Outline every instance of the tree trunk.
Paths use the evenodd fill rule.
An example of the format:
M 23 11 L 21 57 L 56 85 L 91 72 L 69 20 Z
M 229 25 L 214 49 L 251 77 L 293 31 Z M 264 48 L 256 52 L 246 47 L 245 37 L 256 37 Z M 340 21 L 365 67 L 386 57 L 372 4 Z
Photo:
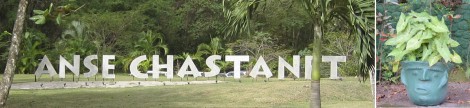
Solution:
M 19 47 L 23 33 L 23 28 L 25 17 L 25 12 L 28 2 L 25 0 L 21 0 L 18 7 L 17 16 L 13 30 L 13 36 L 11 40 L 11 44 L 9 50 L 9 55 L 7 60 L 7 64 L 4 72 L 3 79 L 1 83 L 0 90 L 0 107 L 3 107 L 6 103 L 11 85 L 12 81 L 13 81 L 14 73 L 16 69 L 16 62 L 18 57 L 17 56 L 19 52 L 20 48 Z
M 322 40 L 322 36 L 323 34 L 322 27 L 318 24 L 314 26 L 314 36 L 315 34 L 314 42 L 314 46 L 312 50 L 313 61 L 312 72 L 312 79 L 315 81 L 319 81 L 320 79 L 320 69 L 321 57 L 322 45 L 321 47 Z
M 375 86 L 376 88 L 375 83 L 375 79 L 376 81 L 375 76 L 375 66 L 371 67 L 373 68 L 368 69 L 369 71 L 369 78 L 371 87 L 372 99 L 375 99 Z
M 311 97 L 310 108 L 321 108 L 320 90 L 320 81 L 318 80 L 319 81 L 312 80 L 311 83 L 311 91 L 312 89 Z
M 312 74 L 312 78 L 311 85 L 312 89 L 310 107 L 313 108 L 319 108 L 321 107 L 320 88 L 320 72 L 321 54 L 321 45 L 323 32 L 322 29 L 321 24 L 318 24 L 314 25 L 314 36 L 315 34 L 314 43 L 314 47 L 312 51 L 313 53 L 313 59 Z

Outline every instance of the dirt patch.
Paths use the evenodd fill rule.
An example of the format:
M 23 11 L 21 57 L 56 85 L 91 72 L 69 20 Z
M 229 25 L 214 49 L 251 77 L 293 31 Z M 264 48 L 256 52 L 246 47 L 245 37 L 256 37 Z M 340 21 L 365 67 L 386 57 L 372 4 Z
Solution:
M 383 84 L 377 84 L 377 89 L 376 95 L 377 107 L 416 107 L 409 99 L 404 85 L 402 84 L 393 85 Z M 446 99 L 441 105 L 437 105 L 437 107 L 470 107 L 470 82 L 449 82 L 448 89 L 448 94 Z

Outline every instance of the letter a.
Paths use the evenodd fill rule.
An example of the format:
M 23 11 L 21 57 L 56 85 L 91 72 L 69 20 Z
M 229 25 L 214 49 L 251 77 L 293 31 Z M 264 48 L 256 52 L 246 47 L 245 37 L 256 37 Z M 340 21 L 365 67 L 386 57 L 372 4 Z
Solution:
M 54 69 L 47 56 L 45 54 L 39 65 L 38 66 L 37 70 L 35 72 L 36 77 L 38 77 L 38 78 L 43 74 L 49 74 L 50 76 L 51 77 L 52 77 L 57 74 L 55 69 Z M 44 67 L 46 66 L 48 70 L 44 70 Z

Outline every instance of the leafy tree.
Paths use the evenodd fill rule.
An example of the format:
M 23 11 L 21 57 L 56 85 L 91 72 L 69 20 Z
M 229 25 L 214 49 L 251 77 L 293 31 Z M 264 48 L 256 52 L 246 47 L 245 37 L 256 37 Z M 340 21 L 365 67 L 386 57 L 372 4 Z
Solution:
M 51 50 L 48 54 L 49 57 L 60 56 L 64 56 L 65 59 L 69 60 L 73 60 L 73 55 L 80 55 L 82 60 L 87 56 L 96 54 L 98 47 L 96 44 L 97 41 L 92 39 L 91 35 L 87 26 L 87 25 L 81 22 L 77 21 L 73 21 L 71 22 L 70 22 L 65 30 L 62 34 L 60 40 L 56 42 L 55 47 L 54 45 L 55 50 Z M 82 71 L 83 73 L 85 68 L 84 66 L 80 66 L 81 73 Z M 60 60 L 54 59 L 55 63 L 56 63 Z M 97 62 L 100 60 L 98 59 L 95 61 Z M 89 43 L 91 42 L 92 44 Z
M 250 72 L 252 67 L 256 62 L 259 57 L 262 56 L 269 65 L 269 61 L 277 60 L 279 56 L 285 56 L 292 52 L 292 50 L 285 49 L 283 45 L 278 45 L 274 44 L 274 39 L 270 37 L 272 35 L 271 34 L 264 32 L 257 32 L 251 37 L 249 37 L 245 39 L 241 39 L 227 45 L 232 49 L 233 49 L 235 54 L 245 54 L 250 55 L 250 62 L 249 62 L 243 66 L 248 69 L 248 72 Z M 275 68 L 275 66 L 271 65 L 273 66 L 270 66 L 271 69 Z
M 357 63 L 358 59 L 358 57 L 353 55 L 355 42 L 354 41 L 350 41 L 350 36 L 345 32 L 340 32 L 342 31 L 338 32 L 330 32 L 326 33 L 327 37 L 324 38 L 323 45 L 323 49 L 322 54 L 327 55 L 342 56 L 346 56 L 347 58 L 346 63 L 342 63 L 338 64 L 340 65 L 338 70 L 340 73 L 340 75 L 349 76 L 358 76 L 359 72 L 358 73 L 360 64 Z M 327 63 L 326 62 L 327 66 L 322 65 L 322 70 L 329 70 L 329 64 Z M 328 71 L 322 71 L 325 72 L 330 72 Z
M 142 22 L 144 22 L 145 16 L 137 12 L 126 11 L 124 12 L 111 12 L 96 14 L 86 14 L 82 15 L 78 14 L 74 14 L 66 19 L 80 19 L 80 21 L 89 24 L 87 27 L 89 34 L 89 38 L 94 41 L 93 44 L 100 44 L 96 47 L 98 48 L 97 53 L 100 55 L 106 54 L 127 55 L 129 50 L 134 49 L 134 43 L 141 38 L 142 34 L 141 33 L 146 28 Z
M 10 34 L 13 29 L 13 28 L 16 18 L 19 1 L 20 0 L 3 0 L 1 1 L 0 2 L 0 10 L 2 13 L 0 15 L 0 31 L 10 31 Z M 6 47 L 5 49 L 7 49 Z
M 57 45 L 56 48 L 62 50 L 58 52 L 62 52 L 67 58 L 71 58 L 74 55 L 89 55 L 94 53 L 96 49 L 95 45 L 88 43 L 92 41 L 88 35 L 86 25 L 78 21 L 72 21 L 67 30 L 64 31 L 62 35 L 62 40 L 59 40 Z

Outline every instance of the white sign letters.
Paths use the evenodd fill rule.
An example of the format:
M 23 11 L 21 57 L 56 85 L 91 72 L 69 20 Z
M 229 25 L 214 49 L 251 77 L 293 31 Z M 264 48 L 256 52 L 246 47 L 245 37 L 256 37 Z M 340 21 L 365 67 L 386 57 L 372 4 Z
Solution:
M 164 74 L 169 79 L 173 79 L 174 68 L 173 55 L 167 55 L 166 60 L 167 64 L 160 63 L 160 59 L 159 55 L 153 55 L 151 59 L 152 63 L 152 69 L 145 72 L 142 72 L 139 68 L 140 63 L 150 59 L 146 55 L 142 55 L 131 61 L 129 68 L 131 75 L 138 78 L 149 78 L 149 73 L 152 74 L 152 78 L 158 79 L 160 74 Z M 191 75 L 194 77 L 213 77 L 219 74 L 221 69 L 216 65 L 216 61 L 220 61 L 222 59 L 221 55 L 212 55 L 207 58 L 205 62 L 210 71 L 208 72 L 200 72 L 194 63 L 191 57 L 187 56 L 177 73 L 178 76 L 182 78 L 187 75 Z M 278 79 L 285 79 L 285 69 L 291 72 L 296 78 L 300 78 L 300 74 L 301 64 L 300 66 L 301 57 L 297 55 L 293 55 L 292 65 L 286 61 L 280 56 L 278 60 Z M 59 78 L 65 78 L 65 72 L 67 67 L 75 76 L 79 76 L 80 72 L 80 55 L 74 55 L 71 62 L 67 61 L 63 56 L 59 56 Z M 265 78 L 269 78 L 273 76 L 272 71 L 268 66 L 264 58 L 260 56 L 250 71 L 248 75 L 254 78 L 260 76 L 264 76 Z M 241 65 L 245 62 L 249 62 L 250 58 L 248 55 L 225 55 L 225 61 L 233 63 L 234 79 L 240 79 L 241 73 Z M 322 62 L 331 62 L 330 69 L 330 79 L 339 79 L 337 72 L 338 62 L 346 62 L 346 56 L 322 56 Z M 48 57 L 45 54 L 35 73 L 38 78 L 43 74 L 48 74 L 52 77 L 56 75 L 57 73 L 50 61 Z M 115 65 L 108 62 L 115 59 L 115 55 L 102 55 L 102 78 L 115 78 L 114 74 L 108 72 L 115 69 Z M 97 60 L 99 59 L 97 55 L 89 55 L 83 59 L 83 65 L 90 71 L 83 73 L 86 78 L 92 77 L 98 73 L 98 66 L 92 63 L 93 60 Z M 305 71 L 305 79 L 311 79 L 312 62 L 313 58 L 312 56 L 305 56 L 304 73 Z M 166 71 L 162 71 L 162 69 L 166 69 Z

